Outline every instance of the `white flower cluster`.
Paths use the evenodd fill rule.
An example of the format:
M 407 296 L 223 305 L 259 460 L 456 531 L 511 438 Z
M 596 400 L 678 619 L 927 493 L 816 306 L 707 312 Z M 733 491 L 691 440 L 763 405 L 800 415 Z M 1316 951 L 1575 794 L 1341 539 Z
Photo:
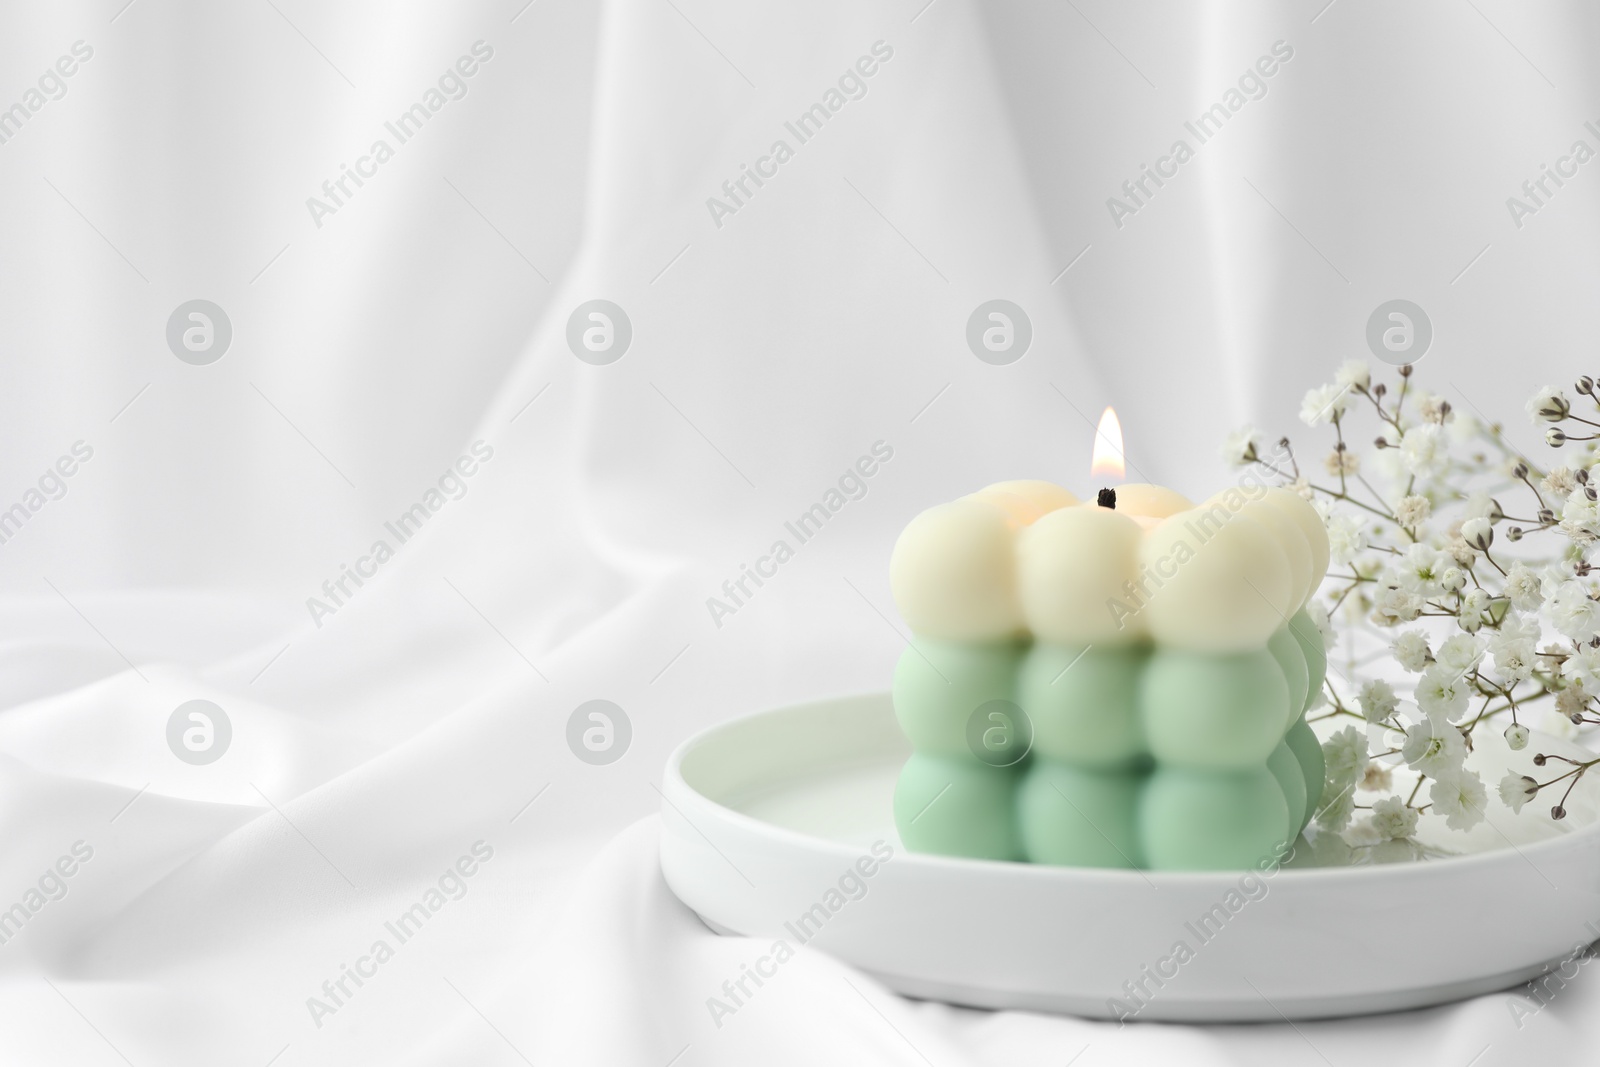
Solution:
M 1506 441 L 1499 426 L 1487 426 L 1413 383 L 1412 367 L 1403 367 L 1394 386 L 1375 381 L 1366 363 L 1350 360 L 1332 381 L 1306 392 L 1299 416 L 1308 427 L 1331 426 L 1336 442 L 1321 464 L 1334 485 L 1317 484 L 1288 449 L 1286 466 L 1261 459 L 1260 433 L 1251 428 L 1229 438 L 1222 455 L 1235 465 L 1259 464 L 1312 499 L 1327 524 L 1332 564 L 1321 602 L 1310 605 L 1320 627 L 1395 627 L 1386 678 L 1350 679 L 1354 692 L 1340 693 L 1340 674 L 1328 679 L 1326 720 L 1345 715 L 1364 723 L 1336 731 L 1324 743 L 1327 778 L 1318 827 L 1370 845 L 1411 841 L 1421 812 L 1441 816 L 1449 828 L 1465 831 L 1483 820 L 1489 795 L 1480 775 L 1467 766 L 1474 731 L 1498 718 L 1513 752 L 1526 750 L 1531 734 L 1523 720 L 1543 702 L 1545 731 L 1569 737 L 1578 723 L 1600 723 L 1600 569 L 1593 573 L 1585 555 L 1600 539 L 1600 445 L 1600 394 L 1591 378 L 1580 379 L 1575 389 L 1596 406 L 1585 418 L 1560 389 L 1544 388 L 1526 406 L 1553 446 L 1579 445 L 1563 464 L 1541 472 Z M 1591 764 L 1563 762 L 1563 772 L 1547 781 L 1513 771 L 1498 786 L 1499 800 L 1516 812 L 1546 785 L 1570 788 Z M 1352 828 L 1359 792 L 1386 792 L 1402 763 L 1417 779 L 1408 799 L 1393 794 L 1375 800 L 1365 821 Z M 1346 431 L 1357 415 L 1375 417 L 1378 436 L 1358 454 Z M 1367 730 L 1387 732 L 1394 750 L 1369 757 Z M 1394 667 L 1414 677 L 1405 693 Z

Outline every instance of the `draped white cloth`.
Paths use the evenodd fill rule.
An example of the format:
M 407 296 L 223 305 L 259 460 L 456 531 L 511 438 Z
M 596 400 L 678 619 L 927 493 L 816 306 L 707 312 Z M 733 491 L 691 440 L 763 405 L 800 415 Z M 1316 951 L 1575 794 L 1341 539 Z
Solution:
M 924 1 L 756 5 L 697 0 L 516 0 L 431 6 L 102 0 L 0 9 L 0 181 L 7 212 L 0 252 L 0 589 L 0 910 L 0 1040 L 5 1063 L 924 1063 L 1586 1062 L 1599 1026 L 1586 973 L 1535 1016 L 1511 993 L 1428 1012 L 1290 1027 L 1126 1027 L 905 1002 L 830 959 L 804 952 L 747 1008 L 717 1025 L 704 1003 L 753 948 L 709 933 L 667 892 L 656 866 L 656 788 L 667 752 L 703 726 L 765 706 L 884 686 L 900 644 L 884 571 L 895 532 L 918 509 L 1001 478 L 1047 477 L 1085 493 L 1093 418 L 1106 403 L 1120 409 L 1135 476 L 1204 496 L 1225 477 L 1214 446 L 1240 421 L 1290 431 L 1301 393 L 1358 354 L 1372 308 L 1400 296 L 1428 309 L 1436 341 L 1419 369 L 1431 389 L 1506 422 L 1517 448 L 1543 448 L 1519 408 L 1536 386 L 1581 374 L 1593 322 L 1597 180 L 1572 143 L 1600 147 L 1588 59 L 1600 30 L 1584 6 L 1301 4 L 1158 6 Z M 968 349 L 967 318 L 993 298 L 1023 307 L 1033 336 L 1022 359 L 992 366 Z M 568 748 L 568 717 L 596 698 L 621 706 L 632 728 L 624 757 L 592 766 Z M 614 363 L 579 360 L 567 320 L 592 299 L 623 308 L 632 338 Z M 190 763 L 168 720 L 193 699 L 222 708 L 232 735 L 215 762 Z M 168 319 L 192 299 L 220 306 L 232 330 L 220 359 L 168 343 Z M 848 496 L 819 534 L 800 545 L 784 527 L 837 487 Z M 760 585 L 727 592 L 783 538 L 793 550 Z M 1220 102 L 1228 114 L 1203 140 L 1186 128 Z M 846 476 L 879 448 L 872 477 Z

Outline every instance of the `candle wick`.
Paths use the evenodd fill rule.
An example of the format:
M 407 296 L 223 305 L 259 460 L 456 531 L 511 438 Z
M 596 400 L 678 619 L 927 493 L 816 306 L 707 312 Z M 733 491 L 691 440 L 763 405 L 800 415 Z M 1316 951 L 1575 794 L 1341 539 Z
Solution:
M 1116 506 L 1116 491 L 1111 488 L 1101 488 L 1098 492 L 1097 502 L 1098 506 L 1114 510 Z

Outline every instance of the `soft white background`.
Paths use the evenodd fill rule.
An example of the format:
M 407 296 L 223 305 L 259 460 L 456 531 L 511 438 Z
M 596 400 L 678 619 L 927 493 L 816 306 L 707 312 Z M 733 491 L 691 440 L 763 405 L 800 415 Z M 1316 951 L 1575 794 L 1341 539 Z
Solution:
M 1202 495 L 1224 477 L 1215 445 L 1241 421 L 1291 432 L 1300 395 L 1364 348 L 1366 315 L 1395 296 L 1426 307 L 1438 335 L 1419 372 L 1452 402 L 1504 420 L 1519 448 L 1543 449 L 1520 407 L 1533 388 L 1593 370 L 1600 162 L 1589 165 L 1519 230 L 1504 202 L 1600 118 L 1592 72 L 1600 15 L 1582 5 L 1364 2 L 1182 5 L 951 0 L 756 4 L 695 0 L 379 3 L 15 0 L 0 6 L 0 108 L 81 39 L 94 56 L 0 151 L 0 509 L 81 439 L 94 457 L 0 552 L 0 907 L 80 838 L 95 857 L 0 955 L 0 1060 L 39 1064 L 848 1063 L 1505 1063 L 1588 1061 L 1598 998 L 1587 976 L 1519 1031 L 1503 994 L 1424 1013 L 1288 1027 L 1129 1028 L 902 1002 L 855 975 L 882 1015 L 843 988 L 837 964 L 809 956 L 718 1031 L 703 1004 L 750 948 L 709 934 L 665 892 L 654 865 L 654 788 L 666 752 L 702 725 L 776 703 L 882 686 L 899 647 L 884 570 L 895 532 L 915 510 L 1005 477 L 1049 477 L 1085 493 L 1093 416 L 1115 403 L 1139 474 Z M 737 615 L 714 627 L 704 602 L 880 438 L 895 455 L 846 509 Z M 342 1011 L 315 1027 L 304 1003 L 478 839 L 495 857 Z M 1295 58 L 1121 230 L 1104 203 L 1280 39 Z M 735 217 L 715 227 L 704 203 L 880 39 L 895 56 Z M 478 439 L 495 457 L 344 609 L 314 626 L 305 605 Z M 304 205 L 479 39 L 495 51 L 469 85 L 320 229 Z M 1035 339 L 1021 362 L 993 368 L 966 349 L 966 316 L 995 296 L 1025 307 Z M 198 296 L 222 305 L 235 332 L 224 359 L 202 368 L 178 361 L 163 338 L 173 308 Z M 219 763 L 189 767 L 165 748 L 166 717 L 197 696 L 226 708 L 235 739 Z M 567 715 L 594 697 L 625 707 L 635 738 L 621 762 L 590 768 L 566 748 Z M 635 338 L 619 363 L 590 367 L 566 349 L 567 315 L 597 296 L 625 307 Z

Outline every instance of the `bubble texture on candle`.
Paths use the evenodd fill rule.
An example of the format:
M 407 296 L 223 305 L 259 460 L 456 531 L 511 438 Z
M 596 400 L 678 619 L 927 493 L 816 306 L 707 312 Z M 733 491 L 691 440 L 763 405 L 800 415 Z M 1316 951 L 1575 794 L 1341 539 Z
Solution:
M 1221 655 L 1159 648 L 1151 656 L 1142 677 L 1138 693 L 1140 719 L 1153 756 L 1163 766 L 1221 770 L 1244 769 L 1263 765 L 1289 726 L 1289 690 L 1282 670 L 1267 649 Z
M 1123 585 L 1136 570 L 1143 530 L 1132 517 L 1115 510 L 1092 506 L 1067 508 L 1048 514 L 1019 534 L 1017 551 L 1019 596 L 1024 617 L 1032 633 L 1040 639 L 1061 644 L 1125 645 L 1137 642 L 1146 635 L 1141 614 L 1120 617 L 1105 606 L 1128 595 Z
M 1283 793 L 1288 806 L 1289 818 L 1282 840 L 1291 841 L 1298 836 L 1306 822 L 1308 793 L 1304 770 L 1298 758 L 1285 741 L 1281 741 L 1269 757 L 1266 765 Z
M 1290 587 L 1287 601 L 1282 606 L 1286 614 L 1298 609 L 1314 590 L 1312 583 L 1312 567 L 1313 559 L 1310 546 L 1300 526 L 1283 511 L 1266 500 L 1249 501 L 1239 510 L 1239 515 L 1249 518 L 1269 528 L 1278 546 L 1282 549 L 1290 574 Z
M 1023 858 L 1016 828 L 1014 797 L 1020 773 L 1016 768 L 992 768 L 969 756 L 965 758 L 913 754 L 902 769 L 893 797 L 894 820 L 902 841 L 912 851 L 976 858 L 1010 860 Z
M 891 585 L 897 606 L 914 633 L 940 639 L 982 641 L 1029 635 L 1062 644 L 1128 645 L 1150 638 L 1163 645 L 1213 652 L 1239 651 L 1258 647 L 1307 601 L 1326 573 L 1329 555 L 1325 528 L 1312 506 L 1292 490 L 1242 483 L 1195 507 L 1171 489 L 1139 484 L 1119 486 L 1116 509 L 1078 502 L 1072 494 L 1045 481 L 1002 482 L 917 515 L 902 532 L 891 558 Z
M 1300 763 L 1307 792 L 1306 809 L 1297 832 L 1303 830 L 1322 803 L 1322 795 L 1325 783 L 1325 761 L 1320 742 L 1307 722 L 1302 717 L 1290 730 L 1285 738 L 1285 743 Z
M 1270 528 L 1243 514 L 1231 514 L 1219 503 L 1210 513 L 1201 508 L 1170 517 L 1146 534 L 1140 554 L 1140 564 L 1162 580 L 1140 610 L 1149 632 L 1157 644 L 1209 652 L 1225 652 L 1261 647 L 1290 611 L 1291 576 L 1284 552 Z
M 1292 490 L 1276 487 L 1268 490 L 1263 498 L 1265 502 L 1276 508 L 1295 523 L 1304 536 L 1311 553 L 1311 576 L 1309 586 L 1301 605 L 1313 594 L 1326 574 L 1330 560 L 1330 550 L 1324 522 L 1310 502 Z
M 893 596 L 900 611 L 917 634 L 950 640 L 993 641 L 1019 634 L 1024 625 L 1016 594 L 1015 537 L 1006 512 L 991 503 L 968 497 L 921 512 L 902 532 L 891 560 L 890 575 Z
M 1130 868 L 1142 865 L 1138 818 L 1139 799 L 1148 774 L 1144 771 L 1089 770 L 1041 758 L 1034 760 L 1022 776 L 1017 795 L 1017 815 L 1022 848 L 1031 862 L 1088 867 Z
M 1308 710 L 1312 701 L 1322 690 L 1326 674 L 1327 658 L 1323 635 L 1303 609 L 1292 617 L 1287 628 L 1299 644 L 1306 660 L 1308 671 L 1307 696 L 1305 705 L 1301 710 Z
M 1115 769 L 1127 767 L 1149 753 L 1137 709 L 1137 689 L 1148 655 L 1147 647 L 1113 648 L 1063 646 L 1037 641 L 1023 658 L 1014 699 L 1032 720 L 1034 752 L 1040 757 L 1087 768 Z
M 1321 693 L 1327 662 L 1322 636 L 1303 609 L 1329 565 L 1326 531 L 1314 507 L 1293 491 L 1242 483 L 1197 507 L 1162 486 L 1121 485 L 1114 509 L 1084 503 L 1047 481 L 1004 482 L 920 514 L 903 530 L 890 565 L 896 603 L 914 633 L 895 670 L 894 712 L 914 750 L 896 785 L 893 814 L 902 840 L 911 851 L 1080 866 L 1242 870 L 1277 859 L 1319 809 L 1325 777 L 1321 747 L 1304 714 Z
M 1275 632 L 1269 640 L 1267 646 L 1284 675 L 1288 689 L 1288 701 L 1286 723 L 1291 724 L 1304 712 L 1309 700 L 1309 669 L 1304 652 L 1298 640 L 1289 632 L 1288 627 Z
M 1033 523 L 1046 514 L 1064 507 L 1079 504 L 1079 499 L 1066 490 L 1047 481 L 1031 480 L 1016 480 L 989 485 L 972 496 L 990 503 L 1004 510 L 1013 526 L 1017 528 Z
M 995 700 L 1014 700 L 1023 647 L 1010 641 L 980 645 L 916 638 L 907 646 L 897 662 L 892 689 L 893 706 L 902 731 L 919 753 L 957 757 L 971 756 L 966 732 L 973 711 Z
M 1139 812 L 1140 837 L 1145 865 L 1152 869 L 1179 870 L 1238 870 L 1254 868 L 1284 842 L 1289 820 L 1289 806 L 1272 772 L 1263 766 L 1251 770 L 1226 773 L 1205 772 L 1179 768 L 1157 768 L 1143 791 Z

